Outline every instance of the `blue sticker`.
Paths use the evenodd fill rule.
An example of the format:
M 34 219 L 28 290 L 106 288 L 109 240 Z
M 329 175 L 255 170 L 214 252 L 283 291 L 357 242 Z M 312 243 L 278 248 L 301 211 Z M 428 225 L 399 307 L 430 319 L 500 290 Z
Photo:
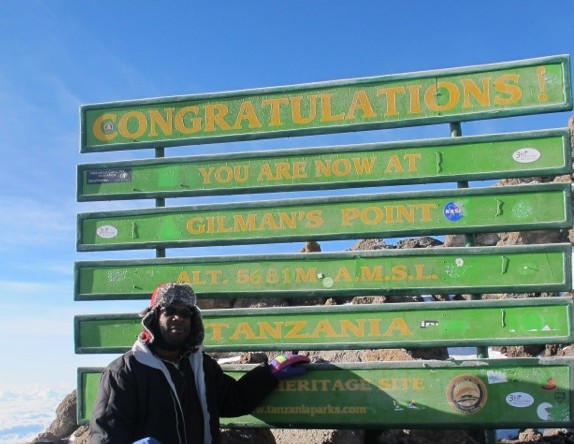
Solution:
M 454 202 L 450 202 L 445 205 L 445 206 L 443 211 L 444 215 L 448 220 L 452 221 L 456 221 L 460 220 L 463 216 L 463 212 L 462 207 L 458 205 Z

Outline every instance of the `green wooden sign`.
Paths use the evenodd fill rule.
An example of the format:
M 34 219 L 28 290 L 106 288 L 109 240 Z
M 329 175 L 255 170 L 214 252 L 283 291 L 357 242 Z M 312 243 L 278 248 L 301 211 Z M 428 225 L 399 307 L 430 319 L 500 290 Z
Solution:
M 572 165 L 569 131 L 565 129 L 512 134 L 345 146 L 205 156 L 182 157 L 78 165 L 77 193 L 78 201 L 229 194 L 316 189 L 326 189 L 470 180 L 483 180 L 495 178 L 566 174 Z
M 572 247 L 569 243 L 507 247 L 490 247 L 363 251 L 303 254 L 171 258 L 140 260 L 83 261 L 75 263 L 75 300 L 138 299 L 148 299 L 155 287 L 164 282 L 184 282 L 193 285 L 199 298 L 222 297 L 290 296 L 335 295 L 396 295 L 487 292 L 492 293 L 531 291 L 569 291 L 572 287 Z
M 336 428 L 473 427 L 485 428 L 526 427 L 570 427 L 573 419 L 572 404 L 572 361 L 560 359 L 506 359 L 502 360 L 480 360 L 473 362 L 448 362 L 440 361 L 385 363 L 319 364 L 306 365 L 308 370 L 304 376 L 281 381 L 277 390 L 249 415 L 236 418 L 222 418 L 222 427 L 265 427 Z M 78 370 L 78 423 L 88 422 L 95 401 L 101 369 L 89 368 Z M 226 372 L 236 378 L 240 377 L 250 366 L 226 367 Z
M 483 231 L 513 231 L 533 229 L 565 228 L 572 226 L 572 191 L 569 183 L 508 187 L 492 187 L 411 193 L 393 193 L 369 195 L 282 200 L 137 210 L 78 214 L 78 251 L 181 247 L 215 245 L 244 244 L 333 239 L 353 239 L 373 237 L 397 237 L 411 235 L 434 235 Z
M 570 58 L 566 55 L 479 66 L 292 86 L 230 92 L 89 105 L 81 107 L 81 152 L 87 152 L 173 146 L 250 139 L 363 130 L 482 119 L 566 110 L 572 109 L 572 99 L 570 87 Z
M 572 343 L 572 301 L 568 298 L 536 298 L 531 299 L 365 305 L 353 305 L 214 310 L 201 311 L 206 333 L 204 344 L 208 352 L 280 350 L 336 350 L 417 347 L 448 347 L 457 346 L 547 344 Z M 141 318 L 135 314 L 109 314 L 105 315 L 79 315 L 75 317 L 75 353 L 122 353 L 129 350 L 138 334 L 142 331 Z

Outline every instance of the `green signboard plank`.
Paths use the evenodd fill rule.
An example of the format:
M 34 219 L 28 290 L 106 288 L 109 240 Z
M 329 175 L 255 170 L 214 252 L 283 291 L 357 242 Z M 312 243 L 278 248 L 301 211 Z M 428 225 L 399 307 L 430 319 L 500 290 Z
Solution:
M 572 342 L 572 302 L 570 298 L 531 298 L 527 299 L 361 305 L 213 310 L 202 311 L 206 334 L 204 344 L 208 352 L 279 350 L 367 349 L 384 348 L 499 345 L 552 344 Z M 74 318 L 75 353 L 122 353 L 130 349 L 141 328 L 141 318 L 136 314 L 102 314 L 98 315 L 79 315 Z
M 549 359 L 476 360 L 463 362 L 425 361 L 387 363 L 307 364 L 308 371 L 303 376 L 281 381 L 278 388 L 250 415 L 234 418 L 222 418 L 222 427 L 259 427 L 282 428 L 295 427 L 320 428 L 395 428 L 478 427 L 482 428 L 529 427 L 571 427 L 573 419 L 572 396 L 573 360 L 553 358 Z M 79 368 L 78 373 L 78 423 L 84 423 L 89 420 L 97 389 L 100 368 Z M 225 367 L 227 373 L 236 378 L 240 377 L 250 366 Z
M 199 298 L 220 297 L 290 296 L 337 295 L 401 295 L 446 293 L 568 291 L 572 288 L 572 245 L 558 244 L 502 247 L 445 248 L 365 251 L 329 253 L 170 258 L 135 260 L 81 261 L 75 264 L 75 300 L 147 299 L 155 287 L 164 282 L 187 282 L 194 287 Z
M 172 197 L 223 194 L 236 194 L 314 189 L 327 189 L 406 184 L 489 179 L 496 178 L 565 174 L 572 170 L 569 130 L 558 130 L 483 136 L 317 148 L 205 156 L 182 157 L 78 165 L 77 193 L 78 201 Z
M 342 196 L 175 207 L 79 214 L 77 249 L 83 251 L 223 245 L 337 239 L 356 239 L 372 237 L 397 237 L 411 235 L 437 235 L 483 231 L 514 231 L 536 229 L 566 228 L 572 226 L 572 191 L 570 183 L 551 183 L 553 184 L 447 190 L 424 192 L 373 194 L 353 196 Z
M 226 141 L 353 131 L 492 118 L 557 111 L 572 110 L 572 100 L 569 56 L 565 55 L 503 63 L 405 74 L 222 93 L 172 97 L 81 106 L 81 151 L 86 152 L 174 146 Z

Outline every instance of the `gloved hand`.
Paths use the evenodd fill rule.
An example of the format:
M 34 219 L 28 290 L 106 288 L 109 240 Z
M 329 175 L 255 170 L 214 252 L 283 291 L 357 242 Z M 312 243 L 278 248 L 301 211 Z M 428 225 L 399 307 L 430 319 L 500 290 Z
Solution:
M 309 357 L 304 355 L 287 354 L 283 354 L 274 358 L 270 363 L 271 373 L 278 379 L 282 379 L 299 376 L 305 373 L 306 369 L 298 364 L 305 363 L 309 363 L 310 361 Z

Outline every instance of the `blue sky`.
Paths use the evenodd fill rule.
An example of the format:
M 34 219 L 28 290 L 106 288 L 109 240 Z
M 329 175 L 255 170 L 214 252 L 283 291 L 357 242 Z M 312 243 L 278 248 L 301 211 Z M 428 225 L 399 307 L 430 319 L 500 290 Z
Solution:
M 76 367 L 106 364 L 113 356 L 73 355 L 73 314 L 138 311 L 146 305 L 145 301 L 92 303 L 73 301 L 73 265 L 76 260 L 153 257 L 153 251 L 76 253 L 76 213 L 101 210 L 153 206 L 153 201 L 76 203 L 76 164 L 153 157 L 153 150 L 79 155 L 79 107 L 85 104 L 287 85 L 485 64 L 574 53 L 574 3 L 570 0 L 539 1 L 529 0 L 484 0 L 477 2 L 414 0 L 390 1 L 350 1 L 326 0 L 280 2 L 260 1 L 186 1 L 4 0 L 0 2 L 0 217 L 0 284 L 4 315 L 0 330 L 4 342 L 2 384 L 75 384 Z M 175 148 L 169 149 L 167 155 L 181 155 L 440 137 L 450 136 L 448 124 L 414 128 Z M 463 135 L 470 135 L 565 127 L 572 111 L 463 124 Z M 168 252 L 170 256 L 236 253 L 246 252 L 245 246 L 226 249 L 200 249 Z M 302 244 L 249 248 L 249 252 L 266 251 L 298 252 Z M 337 243 L 324 249 L 342 248 Z M 210 200 L 198 197 L 199 204 Z

